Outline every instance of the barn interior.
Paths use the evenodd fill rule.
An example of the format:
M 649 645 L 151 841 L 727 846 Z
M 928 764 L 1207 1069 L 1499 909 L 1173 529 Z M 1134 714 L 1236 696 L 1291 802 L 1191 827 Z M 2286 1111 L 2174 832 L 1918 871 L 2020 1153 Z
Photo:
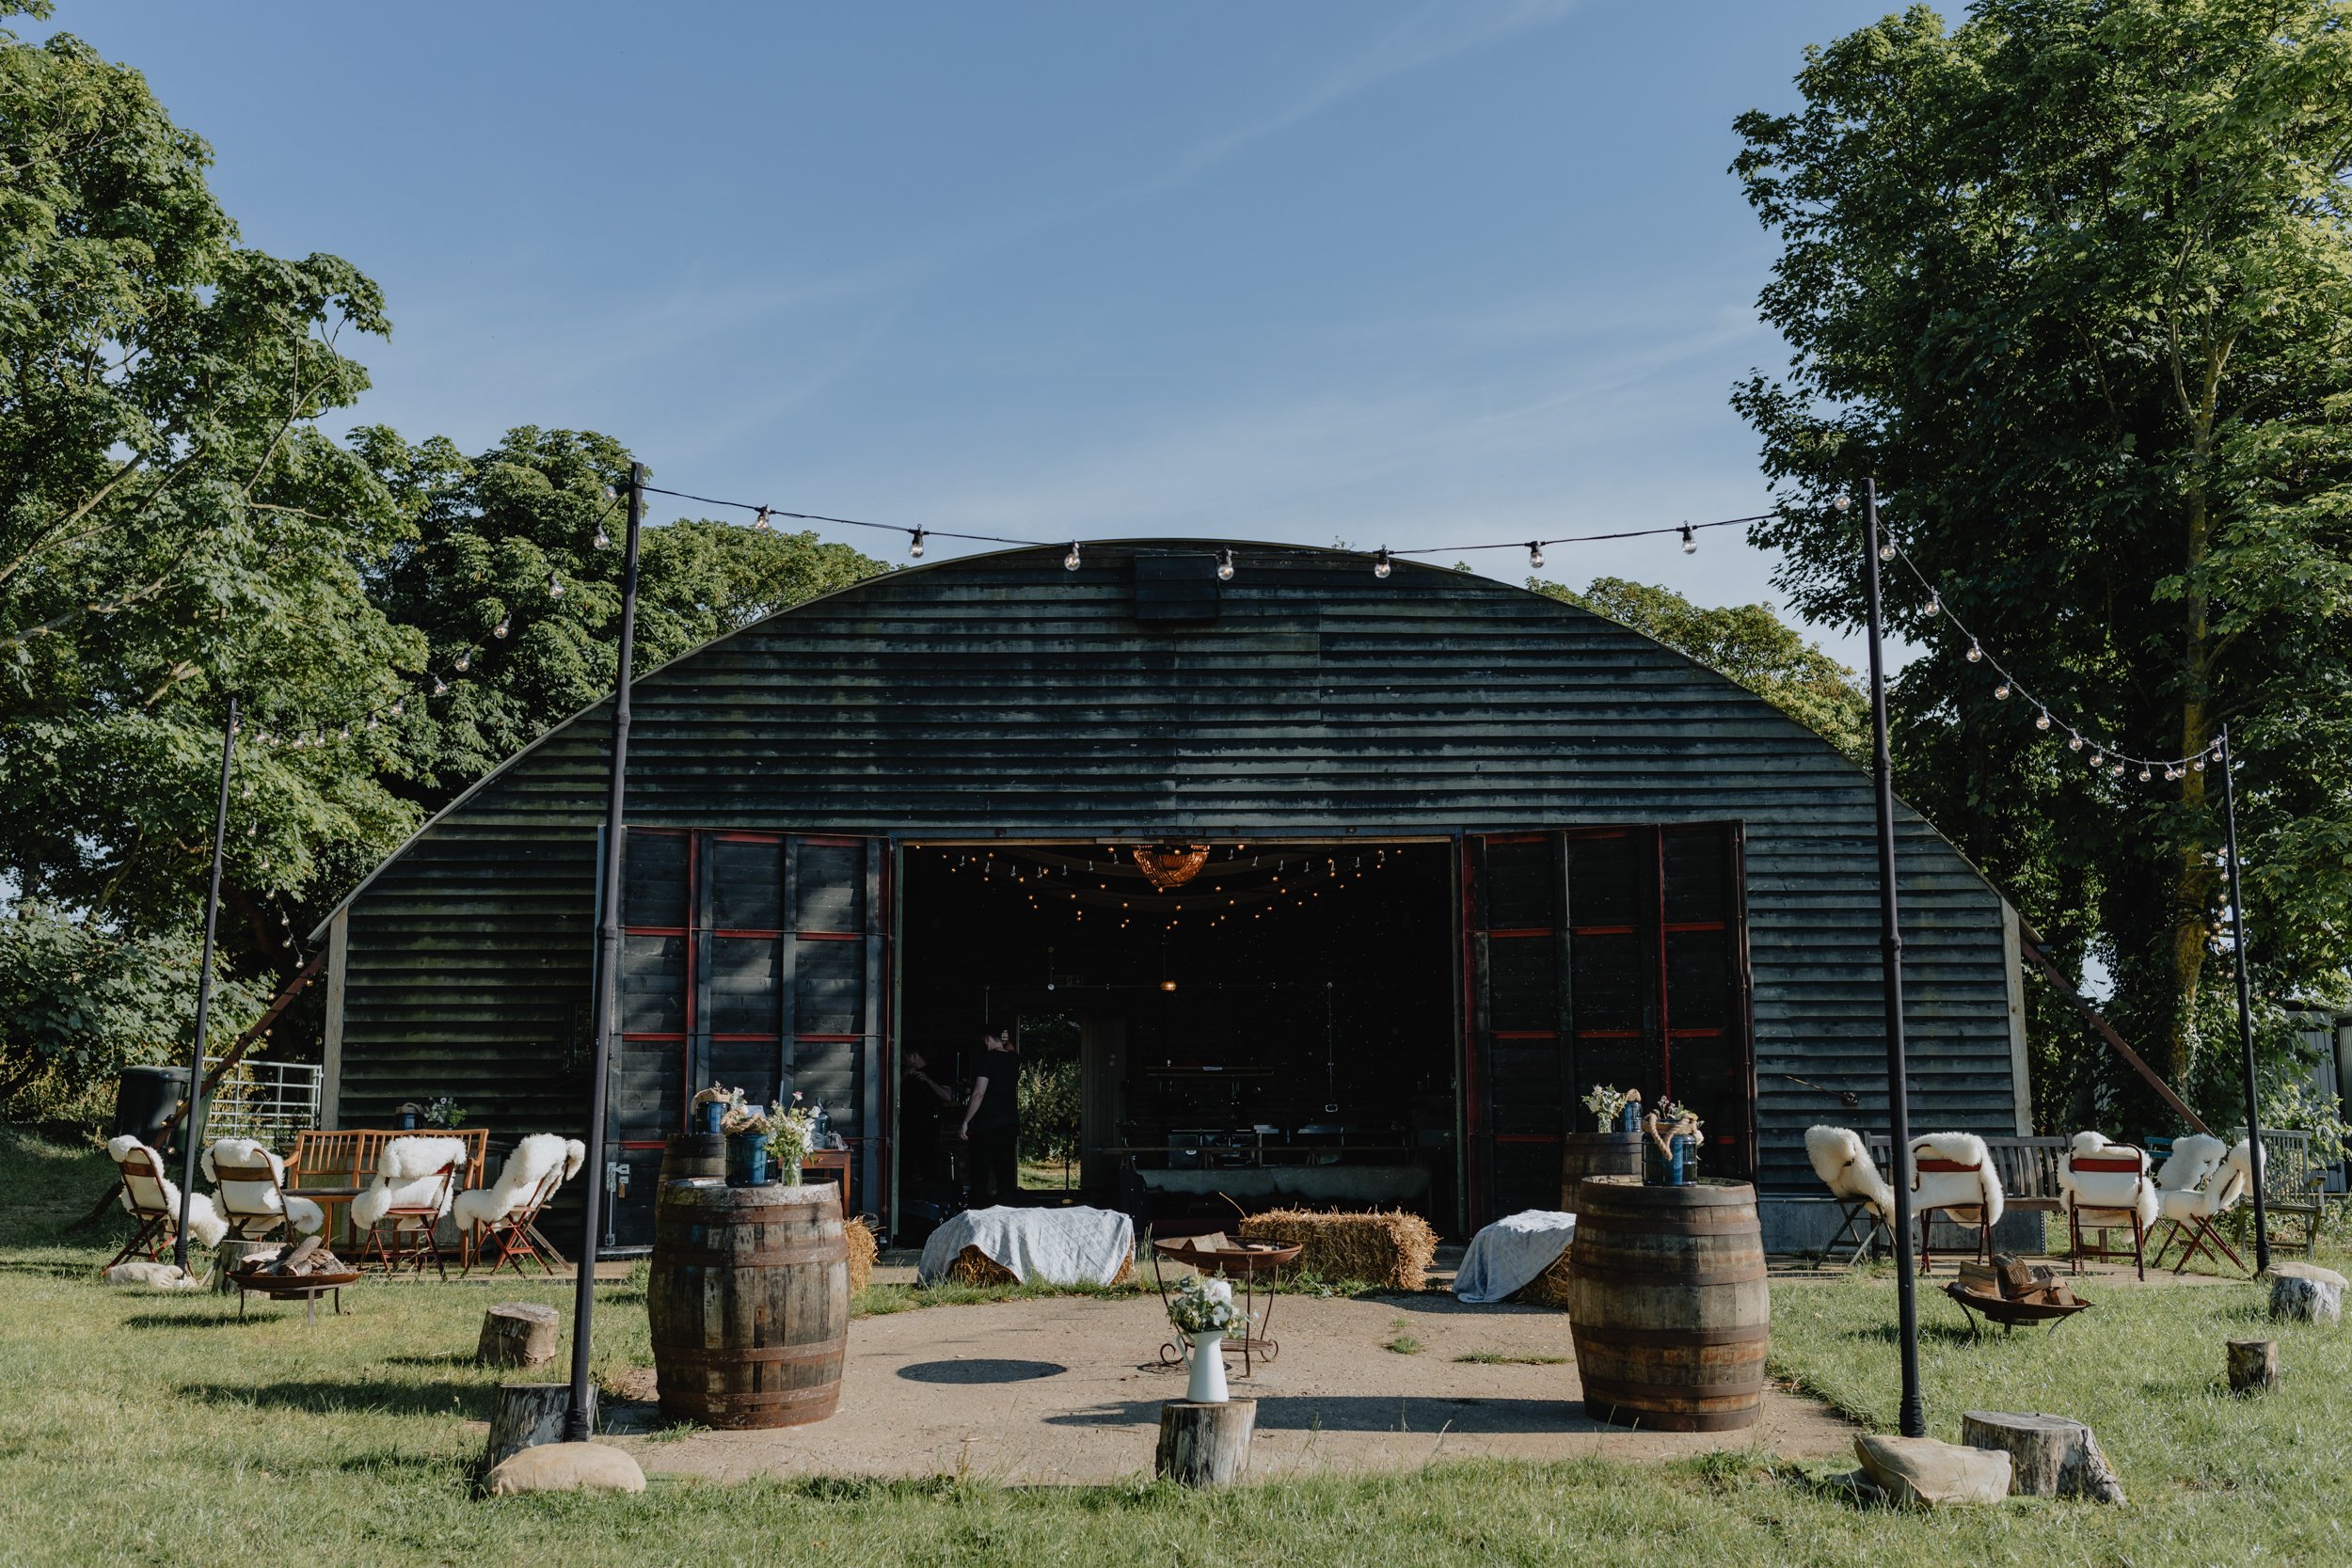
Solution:
M 1236 1212 L 1288 1205 L 1408 1207 L 1451 1230 L 1456 1211 L 1458 952 L 1456 870 L 1449 843 L 917 845 L 902 856 L 899 1043 L 936 1078 L 968 1093 L 987 1027 L 1014 1028 L 1030 1080 L 1022 1202 L 1087 1201 L 1166 1225 L 1231 1223 Z M 953 1132 L 960 1117 L 902 1079 L 897 1096 L 901 1228 L 912 1233 L 967 1205 L 973 1171 Z

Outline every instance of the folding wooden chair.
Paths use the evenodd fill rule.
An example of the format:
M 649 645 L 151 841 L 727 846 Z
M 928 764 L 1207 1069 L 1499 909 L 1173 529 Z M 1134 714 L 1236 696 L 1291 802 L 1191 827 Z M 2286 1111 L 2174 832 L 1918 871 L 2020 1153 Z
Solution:
M 564 1180 L 561 1164 L 545 1175 L 530 1196 L 505 1215 L 469 1227 L 465 1243 L 461 1277 L 466 1276 L 492 1243 L 498 1246 L 497 1258 L 490 1264 L 489 1273 L 494 1275 L 511 1259 L 519 1275 L 526 1273 L 524 1259 L 536 1259 L 549 1276 L 554 1275 L 553 1262 L 562 1261 L 561 1254 L 536 1230 L 536 1219 Z
M 435 1235 L 439 1219 L 450 1208 L 456 1173 L 467 1163 L 462 1157 L 444 1164 L 423 1182 L 406 1184 L 422 1189 L 422 1195 L 407 1203 L 390 1205 L 368 1229 L 360 1247 L 358 1263 L 364 1268 L 372 1256 L 381 1261 L 388 1275 L 412 1264 L 420 1274 L 428 1257 L 441 1278 L 446 1281 L 445 1259 Z
M 1992 1255 L 1992 1228 L 2001 1215 L 2002 1188 L 1984 1140 L 1972 1134 L 1932 1133 L 1914 1138 L 1911 1148 L 1912 1181 L 1921 1274 L 1932 1273 L 1932 1219 L 1939 1211 L 1948 1212 L 1955 1224 L 1973 1225 L 1979 1233 L 1975 1258 L 1987 1260 Z
M 2155 1190 L 2149 1178 L 2149 1157 L 2135 1146 L 2108 1144 L 2090 1151 L 2078 1150 L 2068 1155 L 2067 1168 L 2070 1179 L 2066 1203 L 2070 1231 L 2070 1271 L 2078 1275 L 2083 1259 L 2134 1262 L 2139 1278 L 2145 1280 L 2145 1241 Z M 2111 1232 L 2128 1228 L 2133 1240 L 2128 1251 L 2109 1244 Z M 2098 1235 L 2096 1245 L 2084 1243 L 2086 1228 Z
M 315 1204 L 287 1192 L 282 1182 L 281 1164 L 258 1148 L 242 1164 L 236 1155 L 222 1152 L 231 1140 L 220 1140 L 205 1155 L 207 1170 L 215 1184 L 215 1206 L 231 1240 L 260 1240 L 292 1220 L 292 1231 L 315 1231 L 323 1224 L 324 1214 Z
M 179 1216 L 174 1188 L 163 1175 L 155 1150 L 142 1144 L 127 1149 L 116 1161 L 127 1209 L 138 1227 L 134 1237 L 102 1267 L 102 1273 L 139 1254 L 153 1261 L 164 1261 L 173 1247 Z

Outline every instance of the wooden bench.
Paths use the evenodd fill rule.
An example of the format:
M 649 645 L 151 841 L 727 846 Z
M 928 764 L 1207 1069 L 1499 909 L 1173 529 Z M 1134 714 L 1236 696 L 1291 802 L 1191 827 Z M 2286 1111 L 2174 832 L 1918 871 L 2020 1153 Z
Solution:
M 2302 1245 L 2306 1258 L 2314 1257 L 2326 1202 L 2326 1171 L 2312 1157 L 2312 1135 L 2308 1131 L 2265 1128 L 2263 1133 L 2263 1196 L 2266 1217 L 2274 1219 L 2282 1214 L 2298 1219 L 2303 1226 Z M 2230 1131 L 2233 1146 L 2244 1140 L 2247 1132 L 2242 1125 Z M 2242 1212 L 2251 1214 L 2251 1203 L 2241 1206 Z
M 336 1206 L 344 1205 L 373 1183 L 377 1174 L 377 1162 L 385 1143 L 402 1136 L 448 1136 L 462 1139 L 467 1145 L 467 1161 L 458 1191 L 483 1187 L 488 1152 L 488 1129 L 433 1129 L 406 1132 L 391 1130 L 361 1129 L 299 1132 L 286 1165 L 286 1190 L 322 1204 L 328 1212 L 326 1232 L 331 1242 L 337 1238 Z

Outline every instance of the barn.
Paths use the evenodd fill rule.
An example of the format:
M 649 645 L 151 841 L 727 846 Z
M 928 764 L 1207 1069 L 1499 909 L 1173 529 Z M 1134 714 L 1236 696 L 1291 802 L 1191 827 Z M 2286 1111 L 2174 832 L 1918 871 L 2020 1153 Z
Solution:
M 1555 1203 L 1563 1132 L 1588 1125 L 1579 1101 L 1599 1083 L 1680 1100 L 1707 1120 L 1707 1171 L 1756 1181 L 1772 1245 L 1818 1233 L 1824 1209 L 1801 1143 L 1814 1121 L 1886 1126 L 1876 869 L 1869 780 L 1824 741 L 1737 685 L 1609 619 L 1470 572 L 1239 540 L 1159 541 L 1009 550 L 894 571 L 773 616 L 639 677 L 634 689 L 619 1004 L 611 1056 L 611 1243 L 644 1243 L 662 1144 L 709 1082 L 818 1101 L 848 1142 L 854 1204 L 908 1235 L 952 1199 L 953 1152 L 905 1093 L 909 1053 L 939 1079 L 972 1074 L 983 1027 L 1010 1026 L 1076 1099 L 1073 1187 L 1089 1200 L 1142 1210 L 1204 1198 L 1412 1206 L 1455 1235 L 1501 1213 Z M 500 1136 L 580 1125 L 587 1113 L 594 943 L 611 709 L 598 704 L 556 727 L 440 813 L 329 915 L 326 1090 L 330 1126 L 385 1126 L 401 1101 L 452 1096 Z M 2027 1101 L 2014 912 L 1951 845 L 1907 809 L 1898 813 L 1915 1127 L 2022 1132 Z

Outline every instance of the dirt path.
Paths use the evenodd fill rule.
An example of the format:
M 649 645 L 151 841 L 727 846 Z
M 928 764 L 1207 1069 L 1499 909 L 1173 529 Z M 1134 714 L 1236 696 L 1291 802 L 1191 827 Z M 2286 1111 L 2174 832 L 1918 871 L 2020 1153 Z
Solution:
M 646 1471 L 737 1479 L 761 1474 L 900 1477 L 968 1472 L 1012 1483 L 1104 1482 L 1151 1471 L 1159 1402 L 1183 1394 L 1182 1374 L 1151 1367 L 1168 1330 L 1158 1301 L 1065 1299 L 934 1307 L 859 1320 L 852 1326 L 840 1413 L 816 1426 L 758 1433 L 696 1433 L 679 1439 L 655 1438 L 660 1420 L 649 1403 L 615 1403 L 613 1417 Z M 1439 1458 L 1487 1456 L 1549 1460 L 1588 1455 L 1644 1461 L 1756 1444 L 1788 1456 L 1846 1453 L 1854 1430 L 1809 1402 L 1767 1389 L 1761 1423 L 1746 1432 L 1718 1434 L 1648 1433 L 1604 1426 L 1584 1417 L 1565 1315 L 1533 1307 L 1468 1306 L 1438 1293 L 1415 1297 L 1327 1300 L 1283 1298 L 1276 1312 L 1279 1360 L 1232 1388 L 1260 1400 L 1252 1469 L 1260 1479 L 1319 1470 L 1406 1470 Z M 1456 1356 L 1478 1352 L 1565 1357 L 1554 1365 L 1462 1363 Z M 1417 1354 L 1384 1348 L 1406 1336 L 1422 1345 Z M 652 1394 L 650 1373 L 632 1393 Z

